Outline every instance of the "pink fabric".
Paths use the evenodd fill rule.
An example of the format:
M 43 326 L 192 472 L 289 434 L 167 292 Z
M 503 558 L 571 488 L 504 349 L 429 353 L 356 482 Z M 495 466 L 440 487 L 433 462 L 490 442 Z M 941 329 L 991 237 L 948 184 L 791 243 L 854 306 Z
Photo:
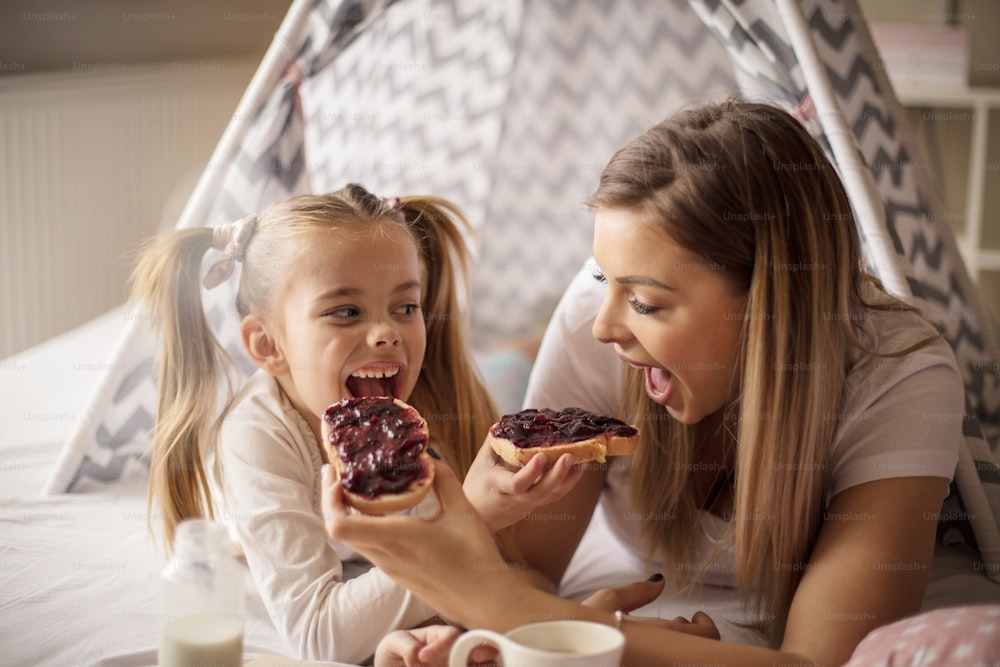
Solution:
M 983 605 L 946 608 L 920 614 L 874 630 L 859 644 L 846 667 L 900 667 L 943 666 L 954 667 L 1000 665 L 1000 605 Z

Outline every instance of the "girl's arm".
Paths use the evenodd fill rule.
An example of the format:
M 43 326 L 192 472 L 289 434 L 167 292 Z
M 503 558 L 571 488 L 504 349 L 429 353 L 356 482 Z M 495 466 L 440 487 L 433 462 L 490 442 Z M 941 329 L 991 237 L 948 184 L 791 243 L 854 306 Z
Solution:
M 936 514 L 948 480 L 926 477 L 881 480 L 853 487 L 839 494 L 830 505 L 830 519 L 824 523 L 805 577 L 795 596 L 781 650 L 772 650 L 720 642 L 641 623 L 625 622 L 626 660 L 629 664 L 674 665 L 680 662 L 714 662 L 737 665 L 814 664 L 830 665 L 844 663 L 862 637 L 873 628 L 919 610 L 933 549 Z M 330 534 L 358 549 L 398 581 L 435 606 L 442 614 L 469 627 L 482 627 L 501 632 L 541 619 L 578 618 L 614 625 L 614 614 L 575 603 L 531 587 L 503 567 L 503 561 L 485 525 L 468 503 L 453 472 L 439 465 L 434 488 L 443 505 L 442 515 L 433 520 L 400 517 L 365 517 L 348 515 L 338 487 L 330 476 L 324 479 L 324 510 Z
M 593 278 L 593 266 L 589 261 L 576 275 L 560 300 L 547 327 L 532 369 L 524 402 L 526 408 L 560 408 L 574 406 L 600 413 L 618 416 L 622 372 L 624 367 L 611 346 L 596 341 L 591 332 L 594 319 L 601 305 L 606 287 Z M 554 586 L 558 586 L 573 555 L 591 519 L 605 482 L 608 467 L 623 459 L 610 459 L 608 464 L 588 464 L 586 471 L 562 497 L 527 514 L 513 529 L 514 542 L 527 564 L 544 575 Z
M 557 589 L 591 519 L 602 490 L 607 470 L 607 464 L 590 464 L 582 477 L 571 490 L 558 500 L 527 515 L 513 529 L 513 537 L 515 545 L 528 566 L 544 575 Z
M 276 629 L 297 658 L 359 663 L 372 655 L 383 636 L 396 629 L 413 627 L 433 615 L 432 609 L 377 569 L 347 579 L 343 559 L 353 555 L 349 547 L 332 545 L 314 505 L 319 488 L 305 444 L 275 428 L 268 428 L 259 417 L 254 420 L 232 416 L 224 429 L 223 444 L 219 451 L 224 492 L 218 516 L 231 526 L 240 543 L 257 590 Z
M 575 486 L 583 475 L 584 466 L 575 466 L 572 455 L 566 453 L 553 465 L 546 468 L 547 461 L 544 455 L 536 455 L 525 465 L 517 470 L 508 465 L 499 457 L 488 443 L 483 443 L 466 476 L 463 486 L 468 497 L 492 532 L 500 531 L 537 514 L 536 510 L 558 500 Z

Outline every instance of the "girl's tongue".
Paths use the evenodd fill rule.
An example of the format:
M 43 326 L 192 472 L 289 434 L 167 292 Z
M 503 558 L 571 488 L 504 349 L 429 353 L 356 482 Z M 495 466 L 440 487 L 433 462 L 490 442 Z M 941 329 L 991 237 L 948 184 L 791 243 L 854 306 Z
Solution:
M 347 388 L 351 395 L 356 398 L 365 397 L 376 397 L 383 396 L 395 398 L 394 383 L 395 377 L 373 378 L 364 378 L 352 376 L 347 379 Z
M 663 369 L 650 367 L 645 368 L 646 389 L 647 393 L 653 401 L 661 405 L 666 406 L 672 396 L 673 390 L 672 375 L 667 371 Z

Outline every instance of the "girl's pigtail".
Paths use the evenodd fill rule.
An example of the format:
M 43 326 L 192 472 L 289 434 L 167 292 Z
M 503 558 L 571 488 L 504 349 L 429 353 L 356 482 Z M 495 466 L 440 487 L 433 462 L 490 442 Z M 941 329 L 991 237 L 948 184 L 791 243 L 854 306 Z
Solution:
M 171 551 L 176 525 L 185 519 L 213 515 L 208 476 L 203 463 L 203 449 L 214 435 L 217 408 L 218 376 L 228 357 L 216 339 L 205 318 L 201 298 L 201 264 L 205 253 L 213 244 L 213 231 L 209 228 L 174 231 L 152 239 L 142 249 L 131 279 L 131 299 L 145 305 L 158 338 L 157 405 L 150 473 L 149 509 L 152 520 L 154 505 L 160 510 L 166 548 Z
M 458 296 L 468 291 L 469 250 L 463 231 L 471 234 L 470 226 L 457 207 L 445 199 L 429 196 L 403 197 L 398 206 L 418 239 L 426 270 L 422 308 L 426 324 L 427 344 L 423 369 L 412 396 L 413 401 L 428 422 L 432 436 L 443 458 L 464 479 L 489 428 L 499 417 L 496 405 L 484 385 L 468 352 L 465 315 Z

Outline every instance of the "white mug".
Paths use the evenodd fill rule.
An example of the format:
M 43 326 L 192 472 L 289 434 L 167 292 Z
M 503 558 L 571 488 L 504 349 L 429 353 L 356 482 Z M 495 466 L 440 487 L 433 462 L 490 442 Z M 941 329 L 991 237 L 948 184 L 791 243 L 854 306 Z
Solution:
M 485 643 L 493 644 L 498 648 L 503 667 L 619 667 L 624 650 L 624 637 L 621 632 L 609 626 L 587 621 L 564 620 L 535 623 L 518 627 L 503 635 L 487 630 L 477 629 L 468 631 L 458 638 L 451 650 L 449 667 L 467 667 L 468 656 L 475 647 Z

